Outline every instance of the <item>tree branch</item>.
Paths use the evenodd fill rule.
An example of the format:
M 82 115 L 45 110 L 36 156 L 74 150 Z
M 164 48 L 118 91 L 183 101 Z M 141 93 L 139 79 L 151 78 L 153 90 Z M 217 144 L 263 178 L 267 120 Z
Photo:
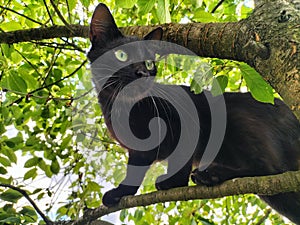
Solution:
M 16 11 L 12 9 L 5 7 L 4 7 L 0 5 L 0 8 L 4 10 L 6 10 L 14 13 L 27 19 L 42 26 L 44 25 L 44 24 L 29 17 L 20 13 L 19 13 Z
M 0 182 L 0 186 L 2 187 L 9 188 L 18 192 L 22 194 L 30 203 L 36 211 L 41 217 L 47 225 L 52 225 L 53 223 L 53 222 L 49 220 L 46 216 L 38 207 L 35 203 L 30 197 L 26 191 L 22 189 L 9 184 L 1 184 Z
M 78 25 L 69 25 L 70 30 L 65 26 L 54 26 L 46 28 L 37 28 L 20 30 L 9 32 L 4 32 L 0 33 L 0 43 L 12 44 L 15 43 L 23 42 L 27 42 L 35 40 L 37 41 L 40 40 L 65 37 L 67 38 L 72 37 L 80 37 L 87 38 L 88 36 L 88 29 L 90 29 L 86 26 Z
M 27 96 L 29 97 L 33 94 L 39 91 L 53 86 L 76 74 L 87 62 L 87 60 L 84 60 L 80 65 L 80 66 L 76 68 L 73 72 L 66 76 L 54 82 L 40 87 L 34 90 L 29 92 L 26 96 L 22 96 L 21 97 L 17 99 L 8 106 L 10 106 L 21 101 Z M 14 92 L 22 95 L 23 93 L 18 92 Z M 67 99 L 60 99 L 63 100 L 69 100 Z M 7 90 L 9 89 L 5 89 L 3 90 Z M 12 92 L 11 89 L 10 91 Z M 53 97 L 52 99 L 54 99 Z
M 300 171 L 291 171 L 282 174 L 269 176 L 237 178 L 227 181 L 220 185 L 212 187 L 200 186 L 195 186 L 176 188 L 164 191 L 158 191 L 146 194 L 135 196 L 129 196 L 122 198 L 120 203 L 117 206 L 108 208 L 102 205 L 98 208 L 85 211 L 84 216 L 75 221 L 55 222 L 55 225 L 86 225 L 103 216 L 123 209 L 129 208 L 173 201 L 183 201 L 199 199 L 210 199 L 242 194 L 248 194 L 252 193 L 260 195 L 273 195 L 286 192 L 300 192 Z
M 56 13 L 61 20 L 70 32 L 73 33 L 73 32 L 72 28 L 69 24 L 64 18 L 60 11 L 56 5 L 53 0 L 50 0 L 51 4 L 53 7 Z

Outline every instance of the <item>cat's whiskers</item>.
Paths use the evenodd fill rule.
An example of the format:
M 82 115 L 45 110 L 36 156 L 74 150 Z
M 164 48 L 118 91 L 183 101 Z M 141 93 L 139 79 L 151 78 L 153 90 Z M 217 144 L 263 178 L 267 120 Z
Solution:
M 161 147 L 160 145 L 162 141 L 161 138 L 161 125 L 160 120 L 158 120 L 158 124 L 159 130 L 158 129 L 159 135 L 159 142 L 157 148 L 156 158 L 157 160 L 159 159 L 160 147 Z M 155 111 L 156 109 L 157 117 L 161 118 L 160 117 L 160 116 L 158 108 L 156 103 L 155 100 L 151 94 L 150 97 L 153 103 L 154 109 Z
M 198 121 L 191 115 L 190 111 L 186 110 L 188 109 L 184 107 L 182 107 L 182 105 L 177 103 L 176 105 L 187 115 L 188 115 L 188 118 L 184 118 L 184 119 L 191 120 L 196 124 L 198 124 Z M 177 102 L 178 97 L 177 97 L 173 95 L 171 95 L 171 93 L 166 92 L 164 89 L 159 87 L 159 89 L 161 92 L 162 95 L 163 93 L 166 97 L 166 99 L 172 99 L 173 102 Z M 184 91 L 183 89 L 182 91 Z

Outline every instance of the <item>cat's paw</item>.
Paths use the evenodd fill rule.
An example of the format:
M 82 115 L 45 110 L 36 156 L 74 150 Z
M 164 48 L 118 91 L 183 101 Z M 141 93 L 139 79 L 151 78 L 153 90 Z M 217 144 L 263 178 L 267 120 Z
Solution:
M 221 183 L 221 180 L 219 176 L 212 170 L 207 169 L 203 171 L 201 171 L 197 169 L 195 169 L 191 174 L 191 178 L 194 183 L 200 185 L 213 186 L 217 184 Z
M 105 193 L 102 199 L 102 202 L 105 206 L 110 207 L 117 205 L 120 201 L 122 197 L 130 195 L 134 195 L 137 191 L 138 190 L 138 186 L 132 186 L 120 184 L 118 187 L 111 190 Z
M 118 191 L 116 190 L 118 189 L 113 189 L 107 192 L 103 195 L 102 202 L 105 206 L 110 207 L 117 205 L 120 201 L 123 196 L 120 196 Z

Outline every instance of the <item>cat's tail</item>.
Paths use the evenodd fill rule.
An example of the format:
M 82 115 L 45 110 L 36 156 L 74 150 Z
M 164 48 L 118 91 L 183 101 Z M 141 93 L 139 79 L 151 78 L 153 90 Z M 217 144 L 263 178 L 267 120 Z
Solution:
M 274 209 L 287 218 L 298 225 L 300 225 L 300 192 L 292 192 L 290 193 L 283 193 L 275 195 L 269 196 L 260 196 L 260 198 L 264 200 L 267 203 Z

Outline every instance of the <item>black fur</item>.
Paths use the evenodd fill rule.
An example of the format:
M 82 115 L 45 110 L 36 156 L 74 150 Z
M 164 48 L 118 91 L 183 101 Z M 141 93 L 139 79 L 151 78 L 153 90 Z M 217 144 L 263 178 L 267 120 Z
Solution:
M 289 108 L 281 100 L 276 99 L 274 105 L 257 102 L 247 93 L 224 93 L 227 113 L 227 124 L 225 136 L 219 152 L 212 164 L 205 171 L 196 170 L 192 171 L 192 163 L 198 163 L 207 144 L 211 129 L 211 115 L 206 96 L 210 92 L 204 92 L 197 95 L 190 91 L 189 87 L 181 86 L 191 99 L 196 107 L 201 127 L 199 141 L 195 152 L 189 161 L 174 175 L 168 179 L 164 179 L 165 175 L 161 176 L 156 183 L 157 189 L 161 190 L 188 185 L 189 178 L 192 172 L 192 180 L 197 184 L 212 185 L 218 184 L 226 180 L 238 177 L 278 174 L 290 170 L 299 170 L 300 154 L 300 124 Z M 168 131 L 164 139 L 157 148 L 144 152 L 128 149 L 129 155 L 128 165 L 143 166 L 138 170 L 128 166 L 126 178 L 118 187 L 107 192 L 103 197 L 103 203 L 107 206 L 112 206 L 118 203 L 123 196 L 135 194 L 141 183 L 147 170 L 152 163 L 158 160 L 163 160 L 169 156 L 176 147 L 181 131 L 180 118 L 175 108 L 167 101 L 159 97 L 145 97 L 136 104 L 131 111 L 129 120 L 132 133 L 142 140 L 150 135 L 148 125 L 151 119 L 158 116 L 162 118 L 166 123 Z M 98 57 L 118 47 L 139 40 L 135 37 L 124 37 L 118 29 L 107 7 L 103 4 L 99 4 L 94 13 L 91 24 L 90 36 L 92 47 L 87 56 L 96 68 L 93 72 L 93 80 L 99 94 L 98 98 L 108 127 L 112 135 L 125 147 L 122 138 L 116 136 L 111 123 L 111 110 L 116 94 L 131 82 L 141 77 L 155 77 L 157 68 L 147 69 L 144 61 L 130 65 L 120 69 L 109 78 L 102 89 L 99 83 L 113 67 L 106 68 L 105 62 L 99 62 L 105 69 L 97 71 L 99 64 L 95 63 Z M 280 213 L 296 223 L 300 224 L 300 193 L 288 193 L 271 196 L 259 196 Z M 146 40 L 160 40 L 162 36 L 162 28 L 157 28 L 145 37 Z M 147 54 L 153 60 L 156 53 L 149 49 L 141 47 L 141 49 L 130 49 L 137 55 Z M 118 66 L 120 62 L 112 55 L 109 64 Z M 169 161 L 168 171 L 178 166 L 176 161 Z M 131 178 L 137 182 L 135 186 L 129 185 Z M 156 84 L 159 88 L 163 89 L 167 86 Z M 127 104 L 125 99 L 123 104 Z

